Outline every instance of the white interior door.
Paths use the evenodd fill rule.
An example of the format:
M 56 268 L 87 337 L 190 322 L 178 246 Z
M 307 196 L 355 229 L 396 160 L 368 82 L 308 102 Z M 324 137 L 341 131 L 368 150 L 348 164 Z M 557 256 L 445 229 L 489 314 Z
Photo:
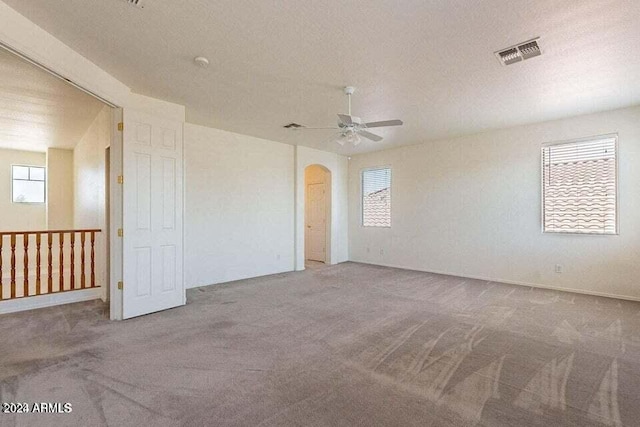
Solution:
M 312 260 L 325 262 L 326 244 L 326 213 L 325 186 L 324 182 L 317 184 L 310 184 L 307 186 L 306 233 L 306 237 L 307 259 Z
M 178 306 L 185 304 L 185 294 L 183 280 L 183 157 L 183 126 L 181 122 L 168 120 L 133 111 L 125 110 L 123 136 L 123 285 L 123 318 L 129 318 Z

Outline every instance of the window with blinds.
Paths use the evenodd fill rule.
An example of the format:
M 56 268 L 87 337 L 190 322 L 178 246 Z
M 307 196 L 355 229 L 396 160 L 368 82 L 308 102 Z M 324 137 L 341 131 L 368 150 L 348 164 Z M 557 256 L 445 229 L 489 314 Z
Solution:
M 362 172 L 362 225 L 366 227 L 391 227 L 391 168 L 367 169 Z
M 542 146 L 543 186 L 543 232 L 594 234 L 617 234 L 617 135 L 609 135 L 582 140 Z

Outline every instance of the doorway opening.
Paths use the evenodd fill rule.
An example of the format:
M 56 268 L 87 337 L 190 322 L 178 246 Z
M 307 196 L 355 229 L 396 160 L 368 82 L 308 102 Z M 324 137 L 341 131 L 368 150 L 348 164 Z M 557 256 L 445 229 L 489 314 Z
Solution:
M 319 165 L 311 165 L 305 168 L 305 262 L 308 264 L 319 263 L 330 264 L 331 235 L 331 172 L 323 166 Z
M 113 106 L 10 49 L 0 45 L 0 77 L 5 84 L 0 89 L 0 152 L 0 207 L 3 217 L 0 226 L 0 314 L 68 303 L 98 299 L 106 301 L 109 293 L 107 222 L 108 171 L 110 158 L 105 151 L 113 137 Z

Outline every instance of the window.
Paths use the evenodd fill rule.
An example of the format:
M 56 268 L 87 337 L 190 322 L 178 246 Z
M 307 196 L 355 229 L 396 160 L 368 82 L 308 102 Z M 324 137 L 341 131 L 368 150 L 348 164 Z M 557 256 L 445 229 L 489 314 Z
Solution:
M 12 201 L 15 203 L 45 203 L 45 168 L 43 167 L 12 165 Z
M 594 234 L 617 234 L 617 135 L 610 135 L 587 139 L 543 146 L 542 150 L 543 186 L 543 232 Z
M 391 227 L 391 168 L 380 168 L 378 169 L 363 170 L 362 175 L 362 225 L 366 227 Z

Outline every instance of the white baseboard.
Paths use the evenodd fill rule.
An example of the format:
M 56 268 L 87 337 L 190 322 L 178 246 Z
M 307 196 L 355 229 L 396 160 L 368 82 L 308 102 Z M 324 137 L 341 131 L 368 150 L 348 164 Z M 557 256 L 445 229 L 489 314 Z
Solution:
M 619 299 L 640 302 L 640 297 L 607 293 L 595 291 L 572 288 L 561 287 L 542 284 L 493 278 L 463 274 L 452 272 L 435 271 L 410 267 L 381 263 L 374 263 L 366 261 L 351 260 L 351 262 L 372 265 L 408 270 L 466 278 L 486 281 L 500 283 L 537 288 L 596 296 Z
M 9 300 L 0 301 L 0 314 L 10 313 L 35 309 L 84 301 L 99 299 L 102 297 L 102 289 L 99 287 L 93 288 L 85 289 L 34 296 Z
M 227 278 L 221 281 L 214 281 L 209 283 L 201 284 L 192 284 L 194 283 L 187 284 L 185 281 L 185 290 L 190 289 L 209 286 L 225 284 L 238 281 L 253 279 L 260 277 L 265 277 L 279 274 L 288 273 L 297 270 L 292 270 L 286 267 L 285 269 L 266 272 L 256 275 L 249 275 L 247 276 L 243 275 L 233 278 Z

